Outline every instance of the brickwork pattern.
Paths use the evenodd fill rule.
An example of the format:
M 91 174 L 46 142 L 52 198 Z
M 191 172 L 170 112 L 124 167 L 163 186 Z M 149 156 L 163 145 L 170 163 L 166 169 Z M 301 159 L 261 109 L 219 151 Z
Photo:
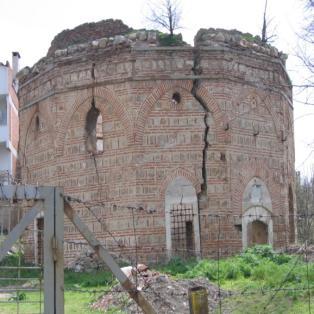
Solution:
M 136 214 L 135 227 L 138 237 L 133 234 L 132 211 L 98 208 L 97 212 L 116 239 L 125 245 L 123 253 L 132 256 L 136 241 L 139 257 L 148 262 L 166 255 L 165 194 L 168 186 L 177 177 L 186 178 L 193 186 L 199 199 L 201 251 L 205 254 L 214 251 L 217 246 L 218 221 L 212 214 L 243 215 L 242 202 L 244 190 L 252 178 L 257 177 L 265 183 L 270 194 L 272 206 L 272 215 L 285 217 L 288 213 L 288 188 L 294 185 L 294 157 L 291 92 L 287 75 L 282 60 L 278 57 L 250 51 L 240 52 L 234 47 L 210 49 L 199 46 L 198 52 L 202 74 L 196 74 L 192 71 L 196 61 L 194 48 L 190 47 L 148 47 L 121 49 L 109 55 L 107 50 L 77 52 L 71 57 L 55 57 L 50 69 L 24 80 L 20 92 L 21 109 L 20 114 L 21 133 L 20 160 L 23 182 L 63 186 L 65 193 L 89 202 L 135 206 L 144 209 Z M 91 106 L 93 96 L 102 117 L 104 151 L 93 156 L 86 151 L 84 127 L 87 113 Z M 226 219 L 219 222 L 225 254 L 242 249 L 241 231 L 237 228 L 239 221 Z M 83 205 L 75 205 L 80 215 L 96 234 L 111 247 L 119 250 L 114 241 Z M 288 222 L 287 217 L 273 220 L 274 246 L 279 247 L 285 245 Z M 67 240 L 81 239 L 71 224 L 65 221 L 65 236 Z M 65 245 L 66 256 L 69 260 L 76 255 L 78 246 Z M 180 93 L 181 101 L 177 104 L 173 98 L 174 93 Z M 91 76 L 91 66 L 95 63 L 95 82 Z M 196 91 L 197 98 L 193 96 L 193 87 Z M 205 110 L 199 100 L 206 104 Z M 206 124 L 209 128 L 205 134 Z M 83 54 L 85 59 L 80 61 Z

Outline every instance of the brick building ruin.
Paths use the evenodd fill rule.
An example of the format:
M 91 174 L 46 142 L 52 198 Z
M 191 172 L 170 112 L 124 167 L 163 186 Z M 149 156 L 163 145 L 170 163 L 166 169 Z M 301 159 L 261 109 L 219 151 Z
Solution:
M 94 205 L 95 212 L 114 236 L 114 240 L 83 204 L 76 204 L 77 210 L 93 231 L 106 245 L 131 256 L 136 248 L 139 259 L 148 262 L 186 252 L 190 255 L 213 255 L 217 250 L 217 241 L 221 242 L 222 254 L 232 254 L 253 243 L 268 243 L 280 248 L 295 239 L 294 154 L 292 88 L 285 66 L 286 55 L 246 33 L 217 29 L 201 29 L 196 35 L 194 45 L 163 46 L 156 31 L 134 31 L 119 21 L 108 20 L 97 23 L 84 24 L 73 30 L 67 30 L 55 37 L 47 55 L 30 68 L 20 71 L 20 162 L 22 181 L 26 183 L 62 186 L 66 194 Z M 82 240 L 71 224 L 65 221 L 65 240 L 78 241 Z M 65 242 L 65 257 L 71 260 L 76 254 L 80 247 Z M 135 213 L 128 206 L 136 207 Z

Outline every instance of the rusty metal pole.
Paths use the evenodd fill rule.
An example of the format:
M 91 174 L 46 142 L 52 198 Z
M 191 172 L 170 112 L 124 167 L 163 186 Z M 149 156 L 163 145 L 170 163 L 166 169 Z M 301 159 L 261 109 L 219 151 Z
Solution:
M 206 288 L 198 286 L 199 287 L 194 287 L 189 289 L 189 293 L 188 294 L 189 300 L 190 314 L 209 314 L 208 298 L 208 294 Z

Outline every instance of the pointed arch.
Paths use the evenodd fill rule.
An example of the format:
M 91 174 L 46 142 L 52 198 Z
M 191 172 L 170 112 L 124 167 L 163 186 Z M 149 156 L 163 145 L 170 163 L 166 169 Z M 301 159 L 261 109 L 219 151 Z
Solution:
M 43 121 L 47 127 L 47 130 L 49 134 L 49 139 L 52 143 L 54 136 L 54 131 L 52 123 L 52 118 L 42 102 L 41 104 L 34 106 L 29 109 L 28 117 L 26 118 L 26 122 L 23 122 L 23 125 L 26 125 L 26 132 L 24 132 L 20 136 L 20 140 L 21 146 L 19 150 L 22 154 L 23 163 L 21 164 L 25 166 L 26 161 L 25 152 L 26 154 L 27 145 L 27 141 L 31 130 L 31 126 L 32 126 L 34 122 L 37 126 L 37 122 L 40 124 L 42 120 Z M 39 128 L 41 126 L 39 125 L 38 125 Z
M 175 256 L 187 257 L 200 255 L 200 237 L 199 216 L 197 192 L 191 181 L 185 177 L 181 176 L 177 176 L 168 183 L 165 189 L 164 198 L 166 241 L 167 254 L 168 258 Z
M 124 126 L 124 129 L 127 130 L 126 137 L 129 143 L 133 142 L 133 128 L 125 108 L 119 101 L 112 91 L 107 88 L 103 87 L 97 87 L 94 92 L 94 96 L 99 110 L 103 117 L 108 111 L 109 106 L 112 110 L 112 113 L 119 119 Z M 64 151 L 64 147 L 65 139 L 67 128 L 74 114 L 78 109 L 81 106 L 86 104 L 90 105 L 92 98 L 91 92 L 87 89 L 84 93 L 80 93 L 71 108 L 66 114 L 63 120 L 62 120 L 58 129 L 57 140 L 57 155 L 59 156 L 63 155 Z
M 257 105 L 259 104 L 263 104 L 268 112 L 272 120 L 277 138 L 281 140 L 281 125 L 280 120 L 278 114 L 271 105 L 270 94 L 268 93 L 264 93 L 260 91 L 249 89 L 242 89 L 241 92 L 240 96 L 235 99 L 235 103 L 239 103 L 244 102 L 249 99 L 251 98 L 256 99 L 257 103 Z M 228 120 L 230 122 L 235 118 L 232 118 Z M 249 112 L 245 112 L 245 113 L 249 113 L 250 111 Z
M 142 103 L 138 112 L 137 118 L 135 122 L 134 130 L 135 134 L 134 133 L 135 142 L 139 144 L 143 143 L 143 138 L 145 126 L 148 117 L 153 108 L 154 104 L 166 93 L 172 90 L 175 92 L 179 89 L 183 90 L 191 94 L 193 83 L 192 81 L 185 80 L 183 81 L 164 81 L 157 86 L 146 98 L 144 102 Z M 215 124 L 215 129 L 216 137 L 218 142 L 223 143 L 225 135 L 222 127 L 223 125 L 223 115 L 218 105 L 211 96 L 208 92 L 204 86 L 200 85 L 197 90 L 197 95 L 203 99 L 207 106 L 209 111 L 212 113 Z
M 46 107 L 49 105 L 47 103 L 47 105 L 43 102 L 44 103 L 39 103 L 27 109 L 28 111 L 26 115 L 24 113 L 25 120 L 23 123 L 24 126 L 26 126 L 26 131 L 21 133 L 20 136 L 21 149 L 24 149 L 26 144 L 27 138 L 29 134 L 30 128 L 36 116 L 39 116 L 39 119 L 43 119 L 52 138 L 54 137 L 53 134 L 54 131 L 52 122 L 53 120 L 49 112 Z
M 235 213 L 242 214 L 242 197 L 249 182 L 255 178 L 257 178 L 264 182 L 269 192 L 272 207 L 272 211 L 276 211 L 281 208 L 280 187 L 280 181 L 276 182 L 273 179 L 274 171 L 270 169 L 268 165 L 264 160 L 259 160 L 254 158 L 249 161 L 238 162 L 233 168 L 234 172 L 231 179 L 232 183 L 232 202 Z
M 244 248 L 250 245 L 257 244 L 268 244 L 273 245 L 273 230 L 272 207 L 272 202 L 268 188 L 265 182 L 259 177 L 254 176 L 247 184 L 244 189 L 242 196 L 242 242 Z
M 163 200 L 165 197 L 166 190 L 168 186 L 175 178 L 180 177 L 184 178 L 190 181 L 195 189 L 195 190 L 197 194 L 201 192 L 201 184 L 197 177 L 194 174 L 187 170 L 181 167 L 179 167 L 175 169 L 161 182 L 159 192 Z

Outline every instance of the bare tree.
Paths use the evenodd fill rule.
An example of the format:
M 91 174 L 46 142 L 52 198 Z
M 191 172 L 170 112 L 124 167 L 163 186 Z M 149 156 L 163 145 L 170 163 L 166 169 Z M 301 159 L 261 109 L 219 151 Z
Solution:
M 296 195 L 298 220 L 298 237 L 300 242 L 305 242 L 306 239 L 309 244 L 314 244 L 314 233 L 313 229 L 314 223 L 314 172 L 310 178 L 306 177 L 305 178 L 301 178 L 299 173 L 297 173 L 296 191 Z
M 181 13 L 181 9 L 179 1 L 174 0 L 162 0 L 159 4 L 151 2 L 149 5 L 150 9 L 150 13 L 146 18 L 158 28 L 160 27 L 167 30 L 172 38 L 175 30 L 180 28 Z
M 304 84 L 300 86 L 303 89 L 307 89 L 314 88 L 314 58 L 313 54 L 314 44 L 314 0 L 305 0 L 305 25 L 302 32 L 299 36 L 301 43 L 298 48 L 297 55 L 307 70 L 309 74 Z M 313 103 L 305 102 L 309 104 L 313 105 Z
M 267 16 L 267 6 L 268 2 L 269 1 L 265 0 L 265 4 L 263 18 L 262 34 L 261 39 L 264 44 L 273 42 L 277 35 L 276 35 L 274 30 L 272 31 L 268 30 L 270 29 L 270 25 L 272 21 L 272 19 L 269 19 Z

